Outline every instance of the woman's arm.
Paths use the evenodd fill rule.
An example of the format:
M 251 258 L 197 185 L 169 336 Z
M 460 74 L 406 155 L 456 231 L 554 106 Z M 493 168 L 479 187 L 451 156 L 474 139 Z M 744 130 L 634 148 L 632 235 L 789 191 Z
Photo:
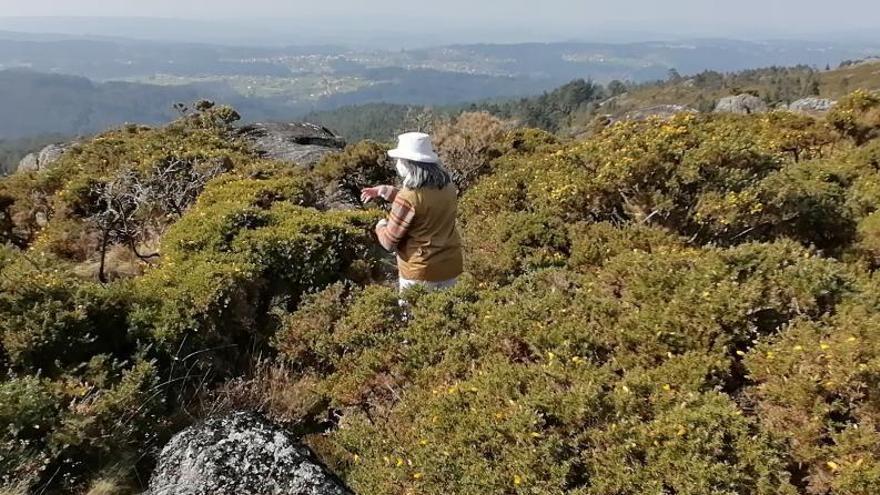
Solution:
M 378 224 L 375 231 L 381 245 L 387 250 L 391 252 L 396 251 L 399 245 L 406 236 L 412 224 L 415 212 L 411 204 L 407 201 L 395 195 L 395 198 L 392 204 L 390 213 L 387 220 Z
M 394 201 L 399 191 L 396 187 L 389 185 L 382 185 L 370 188 L 366 188 L 362 190 L 361 199 L 363 203 L 367 203 L 379 197 L 390 203 Z

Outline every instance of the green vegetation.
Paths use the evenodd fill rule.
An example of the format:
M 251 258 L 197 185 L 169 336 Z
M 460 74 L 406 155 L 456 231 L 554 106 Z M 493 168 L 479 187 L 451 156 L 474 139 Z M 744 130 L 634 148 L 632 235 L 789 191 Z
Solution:
M 612 495 L 644 493 L 842 495 L 869 493 L 880 479 L 877 391 L 880 386 L 880 233 L 880 98 L 858 90 L 823 120 L 781 112 L 749 116 L 689 114 L 602 126 L 590 137 L 571 140 L 534 129 L 517 128 L 487 113 L 471 112 L 438 123 L 437 142 L 463 189 L 460 209 L 468 272 L 456 289 L 439 293 L 412 292 L 406 318 L 369 231 L 381 211 L 361 209 L 352 195 L 361 185 L 393 178 L 381 144 L 361 142 L 307 170 L 259 159 L 230 132 L 236 112 L 202 102 L 196 111 L 163 128 L 127 127 L 82 143 L 46 172 L 13 175 L 0 181 L 0 234 L 7 245 L 0 252 L 0 476 L 5 484 L 79 494 L 114 480 L 121 492 L 138 493 L 164 440 L 197 417 L 231 408 L 257 409 L 309 432 L 304 438 L 356 492 L 366 495 L 502 493 Z M 180 202 L 145 200 L 142 206 L 106 208 L 108 184 L 152 184 L 173 162 L 189 183 L 206 181 Z M 127 211 L 135 230 L 115 224 L 108 236 L 97 218 L 109 211 Z
M 730 73 L 705 71 L 686 78 L 671 70 L 667 80 L 639 84 L 614 80 L 603 87 L 589 81 L 577 80 L 539 96 L 498 102 L 482 102 L 469 105 L 441 106 L 427 108 L 407 105 L 375 104 L 345 107 L 332 111 L 312 113 L 306 116 L 307 120 L 320 123 L 352 139 L 391 140 L 398 131 L 424 128 L 417 117 L 427 115 L 439 120 L 453 118 L 463 112 L 484 111 L 522 126 L 571 135 L 594 132 L 595 119 L 607 116 L 618 118 L 634 112 L 664 105 L 679 105 L 703 112 L 711 112 L 720 98 L 741 93 L 755 94 L 771 106 L 784 106 L 802 98 L 815 96 L 837 100 L 858 89 L 880 90 L 877 62 L 843 64 L 839 69 L 820 71 L 807 66 L 773 67 Z
M 228 124 L 237 117 L 229 108 L 200 105 L 201 110 L 161 129 L 131 127 L 102 135 L 70 152 L 54 167 L 42 173 L 17 174 L 3 181 L 4 237 L 20 247 L 5 247 L 0 258 L 0 362 L 4 369 L 2 384 L 4 430 L 0 439 L 1 476 L 4 484 L 14 481 L 34 486 L 49 482 L 55 491 L 77 492 L 107 473 L 122 473 L 123 480 L 136 480 L 139 471 L 150 467 L 151 456 L 186 413 L 198 410 L 196 400 L 205 389 L 239 373 L 249 364 L 246 349 L 264 347 L 276 324 L 271 314 L 295 307 L 301 295 L 344 277 L 364 282 L 371 275 L 369 226 L 377 215 L 366 212 L 318 212 L 315 182 L 299 169 L 259 161 L 230 136 Z M 209 183 L 195 204 L 179 218 L 168 211 L 154 211 L 144 224 L 160 248 L 160 259 L 127 259 L 137 270 L 109 267 L 112 282 L 100 283 L 92 269 L 102 252 L 96 225 L 89 221 L 91 212 L 102 207 L 93 192 L 125 170 L 146 176 L 167 162 L 227 162 L 229 171 Z M 116 251 L 129 251 L 128 243 L 112 238 Z M 43 213 L 43 226 L 33 220 Z
M 354 139 L 371 139 L 381 141 L 391 141 L 398 133 L 410 130 L 430 131 L 434 121 L 453 119 L 462 113 L 486 112 L 501 119 L 514 121 L 521 126 L 556 132 L 569 129 L 577 120 L 595 111 L 597 103 L 606 95 L 606 91 L 599 85 L 583 80 L 576 80 L 561 87 L 538 96 L 507 101 L 433 107 L 388 104 L 384 103 L 345 107 L 332 111 L 311 113 L 305 116 L 305 120 L 318 123 L 332 129 L 341 135 Z

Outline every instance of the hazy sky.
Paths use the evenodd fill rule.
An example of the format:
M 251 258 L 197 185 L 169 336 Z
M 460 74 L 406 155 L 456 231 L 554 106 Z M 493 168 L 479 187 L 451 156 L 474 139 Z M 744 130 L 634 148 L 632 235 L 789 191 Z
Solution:
M 446 29 L 485 30 L 489 32 L 531 32 L 538 36 L 563 38 L 588 37 L 585 32 L 639 31 L 653 33 L 696 35 L 785 37 L 796 34 L 826 32 L 843 33 L 873 29 L 880 30 L 880 0 L 565 0 L 333 0 L 329 1 L 303 0 L 0 0 L 0 17 L 23 16 L 138 16 L 188 18 L 210 20 L 272 19 L 276 24 L 281 18 L 301 21 L 334 18 L 333 27 L 338 30 L 352 29 L 418 32 L 422 30 L 433 33 Z

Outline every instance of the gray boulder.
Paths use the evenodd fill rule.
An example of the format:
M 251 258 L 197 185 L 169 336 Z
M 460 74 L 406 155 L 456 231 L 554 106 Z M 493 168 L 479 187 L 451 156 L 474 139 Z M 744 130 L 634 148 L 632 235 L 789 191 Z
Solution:
M 830 99 L 814 97 L 806 97 L 793 102 L 787 107 L 790 111 L 798 113 L 813 114 L 824 114 L 831 110 L 836 103 L 836 101 Z
M 346 142 L 327 128 L 309 123 L 256 123 L 242 127 L 238 131 L 239 136 L 243 138 L 263 157 L 289 163 L 310 167 L 317 163 L 327 154 L 339 151 L 345 147 Z
M 21 159 L 16 169 L 21 172 L 30 172 L 39 170 L 38 153 L 29 153 Z
M 157 468 L 150 481 L 148 495 L 213 495 L 217 494 L 244 495 L 351 495 L 350 491 L 318 462 L 310 450 L 297 443 L 288 432 L 259 415 L 248 413 L 235 413 L 227 416 L 210 419 L 178 433 L 161 452 Z
M 739 95 L 722 98 L 717 104 L 715 108 L 715 112 L 733 113 L 740 114 L 766 113 L 769 109 L 768 105 L 761 99 L 751 94 L 739 94 Z
M 48 145 L 38 152 L 28 154 L 19 162 L 17 170 L 23 172 L 39 171 L 44 170 L 57 161 L 74 143 L 59 143 Z

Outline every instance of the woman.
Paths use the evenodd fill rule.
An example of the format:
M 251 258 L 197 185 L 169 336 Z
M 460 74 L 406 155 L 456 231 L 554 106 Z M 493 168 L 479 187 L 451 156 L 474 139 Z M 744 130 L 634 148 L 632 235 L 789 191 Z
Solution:
M 388 218 L 379 222 L 375 230 L 379 241 L 386 250 L 397 253 L 400 287 L 401 292 L 416 285 L 423 286 L 429 289 L 444 289 L 454 286 L 463 269 L 463 260 L 460 237 L 456 227 L 457 203 L 457 190 L 433 149 L 430 136 L 422 133 L 409 133 L 399 136 L 398 147 L 388 152 L 389 157 L 397 160 L 396 167 L 403 184 L 402 190 L 386 185 L 362 189 L 362 202 L 367 203 L 380 197 L 392 204 Z

